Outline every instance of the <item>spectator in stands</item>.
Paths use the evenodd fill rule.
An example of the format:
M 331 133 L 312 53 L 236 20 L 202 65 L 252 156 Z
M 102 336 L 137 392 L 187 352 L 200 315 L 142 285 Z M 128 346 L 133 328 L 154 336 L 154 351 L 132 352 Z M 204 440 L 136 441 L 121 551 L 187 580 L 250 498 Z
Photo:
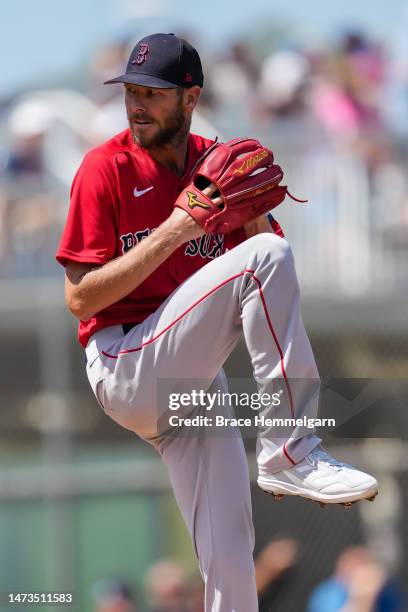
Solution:
M 139 608 L 137 606 L 135 598 L 128 584 L 120 580 L 114 579 L 112 578 L 99 581 L 94 584 L 92 588 L 92 596 L 95 603 L 94 612 L 138 612 Z
M 408 603 L 405 596 L 395 581 L 387 575 L 385 568 L 375 560 L 369 550 L 365 546 L 347 548 L 339 557 L 336 565 L 334 575 L 318 585 L 311 595 L 308 604 L 308 612 L 406 612 Z
M 2 217 L 1 229 L 3 262 L 12 276 L 26 275 L 30 276 L 39 271 L 39 263 L 47 259 L 48 267 L 53 266 L 50 254 L 53 250 L 47 248 L 52 237 L 56 235 L 55 229 L 59 221 L 60 206 L 54 183 L 47 171 L 44 161 L 44 140 L 48 131 L 52 126 L 54 119 L 53 110 L 46 105 L 37 101 L 23 100 L 14 106 L 8 118 L 9 151 L 7 161 L 1 175 L 1 189 L 0 196 Z
M 255 564 L 256 582 L 259 600 L 259 606 L 260 612 L 268 612 L 275 609 L 276 598 L 287 583 L 286 578 L 291 582 L 292 578 L 290 571 L 296 564 L 299 558 L 299 546 L 297 542 L 290 538 L 272 539 L 257 556 L 255 560 Z
M 261 103 L 263 107 L 263 112 L 268 114 L 272 117 L 281 117 L 294 116 L 303 111 L 304 103 L 304 93 L 309 73 L 309 65 L 307 59 L 303 54 L 296 51 L 280 51 L 272 54 L 265 59 L 261 66 L 259 85 L 258 89 Z
M 145 586 L 146 596 L 149 607 L 149 612 L 190 612 L 190 587 L 189 576 L 184 566 L 175 560 L 167 559 L 161 559 L 150 568 L 147 573 L 145 579 Z

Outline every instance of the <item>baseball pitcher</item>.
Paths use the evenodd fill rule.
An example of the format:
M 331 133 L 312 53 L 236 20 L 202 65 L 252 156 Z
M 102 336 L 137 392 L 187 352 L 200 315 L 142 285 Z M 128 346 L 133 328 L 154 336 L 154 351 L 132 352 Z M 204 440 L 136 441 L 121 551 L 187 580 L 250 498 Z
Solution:
M 202 427 L 194 435 L 184 430 L 175 435 L 162 401 L 161 380 L 171 392 L 200 387 L 200 391 L 225 392 L 228 388 L 222 366 L 242 336 L 251 358 L 254 377 L 262 391 L 282 390 L 282 402 L 264 406 L 262 416 L 293 418 L 293 427 L 281 429 L 266 425 L 260 428 L 257 441 L 258 485 L 275 496 L 295 495 L 326 504 L 348 504 L 377 495 L 377 482 L 373 477 L 332 458 L 323 449 L 315 431 L 296 424 L 317 414 L 319 377 L 311 347 L 300 315 L 299 292 L 292 252 L 278 224 L 268 211 L 281 204 L 288 193 L 281 168 L 275 164 L 272 152 L 253 139 L 238 138 L 226 143 L 213 142 L 190 132 L 191 119 L 204 83 L 200 56 L 189 43 L 172 34 L 153 34 L 136 43 L 124 74 L 107 83 L 123 83 L 129 128 L 87 153 L 73 181 L 69 213 L 56 257 L 65 268 L 65 294 L 68 308 L 79 321 L 79 340 L 86 352 L 88 380 L 99 403 L 107 415 L 154 446 L 167 466 L 174 493 L 189 531 L 205 584 L 205 612 L 255 612 L 258 608 L 252 553 L 254 542 L 248 470 L 242 439 L 237 435 L 216 435 L 213 428 Z M 183 407 L 183 417 L 209 416 L 208 405 Z M 231 406 L 218 402 L 216 415 L 231 416 Z

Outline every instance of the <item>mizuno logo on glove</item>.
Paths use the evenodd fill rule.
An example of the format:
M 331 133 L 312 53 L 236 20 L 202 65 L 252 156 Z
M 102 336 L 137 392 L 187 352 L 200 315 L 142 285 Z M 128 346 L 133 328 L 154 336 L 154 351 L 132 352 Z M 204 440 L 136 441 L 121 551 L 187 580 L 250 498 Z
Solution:
M 186 194 L 188 198 L 188 205 L 191 209 L 197 206 L 207 209 L 210 208 L 210 205 L 206 203 L 199 200 L 197 194 L 193 193 L 194 192 L 187 191 Z
M 233 174 L 239 174 L 241 175 L 255 167 L 258 163 L 264 159 L 269 156 L 269 151 L 264 150 L 259 153 L 252 156 L 244 160 L 241 166 L 234 170 Z

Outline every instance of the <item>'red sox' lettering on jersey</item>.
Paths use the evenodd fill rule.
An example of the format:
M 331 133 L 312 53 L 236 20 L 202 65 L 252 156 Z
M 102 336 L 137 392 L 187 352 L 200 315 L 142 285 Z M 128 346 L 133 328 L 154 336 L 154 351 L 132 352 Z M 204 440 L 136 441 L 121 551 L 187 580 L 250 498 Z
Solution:
M 199 255 L 203 258 L 214 259 L 225 252 L 224 243 L 224 234 L 208 234 L 190 241 L 186 247 L 185 251 L 185 255 L 192 257 Z
M 122 249 L 122 254 L 124 254 L 137 244 L 142 240 L 151 234 L 156 228 L 146 228 L 146 229 L 132 233 L 132 232 L 127 233 L 120 236 L 120 240 L 121 240 L 123 244 Z
M 221 255 L 225 252 L 224 239 L 224 234 L 209 234 L 197 239 L 193 239 L 186 243 L 184 254 L 191 257 L 199 256 L 211 260 Z M 121 235 L 120 239 L 122 242 L 122 254 L 124 254 L 141 241 L 152 233 L 157 228 L 147 228 L 141 231 L 131 232 Z

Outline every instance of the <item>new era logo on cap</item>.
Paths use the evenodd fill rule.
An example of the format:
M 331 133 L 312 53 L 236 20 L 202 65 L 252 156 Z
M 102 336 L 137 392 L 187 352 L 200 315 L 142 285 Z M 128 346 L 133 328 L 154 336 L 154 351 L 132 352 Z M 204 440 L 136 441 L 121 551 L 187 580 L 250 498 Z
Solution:
M 140 40 L 133 49 L 128 62 L 125 74 L 110 80 L 106 84 L 123 82 L 151 87 L 161 88 L 190 87 L 194 85 L 203 86 L 203 75 L 201 61 L 198 53 L 195 48 L 186 41 L 172 34 L 157 33 L 146 37 Z

